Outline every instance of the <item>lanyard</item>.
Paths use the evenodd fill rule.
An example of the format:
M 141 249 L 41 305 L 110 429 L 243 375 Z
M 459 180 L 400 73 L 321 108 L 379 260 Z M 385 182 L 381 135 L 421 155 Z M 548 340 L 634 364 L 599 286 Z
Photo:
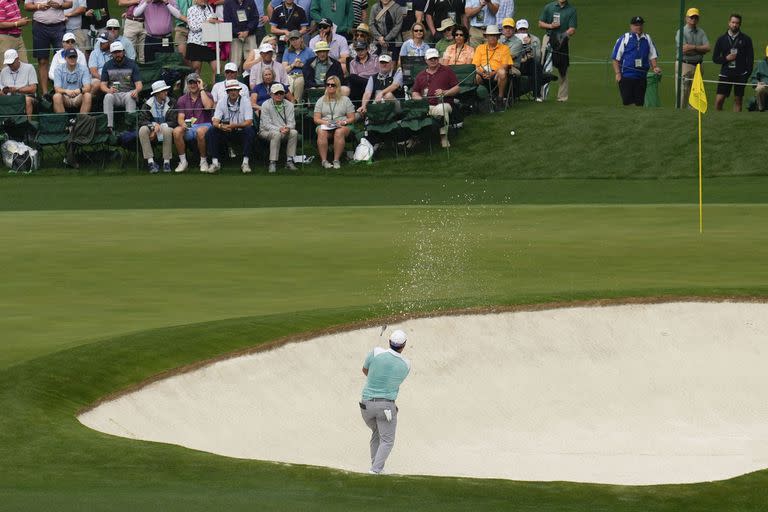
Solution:
M 229 122 L 232 123 L 236 120 L 240 121 L 239 120 L 240 114 L 240 105 L 242 97 L 238 96 L 235 105 L 231 104 L 227 99 L 227 104 L 229 116 Z
M 156 121 L 164 118 L 163 113 L 163 108 L 166 104 L 164 102 L 161 106 L 156 99 L 153 103 L 153 109 L 155 112 L 155 116 L 154 116 Z
M 462 52 L 465 50 L 466 46 L 464 45 L 462 45 L 461 49 L 454 52 L 454 65 L 457 64 L 459 58 Z M 455 48 L 459 48 L 456 46 L 455 44 Z
M 275 108 L 275 110 L 286 126 L 287 126 L 287 117 L 285 114 L 285 104 L 281 102 L 279 110 L 277 105 L 273 100 L 273 104 Z

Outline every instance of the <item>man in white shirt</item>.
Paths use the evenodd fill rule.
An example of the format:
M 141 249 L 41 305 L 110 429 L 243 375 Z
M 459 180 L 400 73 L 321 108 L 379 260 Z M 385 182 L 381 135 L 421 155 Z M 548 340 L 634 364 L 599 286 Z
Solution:
M 51 80 L 55 80 L 55 74 L 57 67 L 66 66 L 66 60 L 64 56 L 65 50 L 74 49 L 77 53 L 77 64 L 87 68 L 87 60 L 85 55 L 81 50 L 76 47 L 76 38 L 75 34 L 71 32 L 64 33 L 62 40 L 62 48 L 55 52 L 51 62 L 48 74 L 48 78 Z
M 18 53 L 15 49 L 10 49 L 5 51 L 3 60 L 4 66 L 0 74 L 0 85 L 2 88 L 1 93 L 4 95 L 22 94 L 26 96 L 26 114 L 31 119 L 33 114 L 38 83 L 37 75 L 34 68 L 31 64 L 20 61 Z
M 237 81 L 238 68 L 236 63 L 230 62 L 224 66 L 224 72 L 225 80 L 214 84 L 211 91 L 211 97 L 216 105 L 222 99 L 227 97 L 226 88 L 225 86 L 226 82 L 232 80 Z M 247 85 L 238 82 L 241 86 L 241 96 L 246 99 L 250 99 L 250 93 Z
M 249 158 L 256 134 L 253 124 L 253 111 L 249 100 L 242 97 L 240 83 L 236 80 L 226 80 L 225 87 L 227 95 L 217 102 L 212 122 L 213 126 L 206 134 L 206 144 L 209 152 L 212 156 L 212 161 L 208 169 L 208 173 L 216 173 L 221 167 L 220 163 L 221 151 L 225 142 L 231 143 L 237 141 L 242 144 L 243 152 L 243 158 L 240 170 L 245 174 L 250 173 Z

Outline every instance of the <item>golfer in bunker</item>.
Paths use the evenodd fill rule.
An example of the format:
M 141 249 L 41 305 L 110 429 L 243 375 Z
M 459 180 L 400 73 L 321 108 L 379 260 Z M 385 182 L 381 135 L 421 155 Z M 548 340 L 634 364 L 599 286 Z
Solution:
M 374 348 L 366 357 L 362 370 L 367 379 L 362 392 L 362 399 L 360 406 L 363 419 L 372 432 L 370 443 L 371 465 L 369 473 L 380 474 L 394 445 L 398 410 L 395 403 L 400 386 L 410 372 L 410 361 L 401 355 L 407 342 L 407 335 L 401 330 L 394 330 L 389 337 L 389 350 L 379 347 Z

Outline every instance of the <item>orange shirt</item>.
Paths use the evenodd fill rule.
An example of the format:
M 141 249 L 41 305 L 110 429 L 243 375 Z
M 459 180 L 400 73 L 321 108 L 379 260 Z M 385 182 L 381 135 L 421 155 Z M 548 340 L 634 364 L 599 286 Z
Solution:
M 490 65 L 491 69 L 495 71 L 501 67 L 508 67 L 513 65 L 513 59 L 510 53 L 508 46 L 497 43 L 496 48 L 490 49 L 487 44 L 481 44 L 475 49 L 472 62 L 478 69 L 482 69 L 485 65 Z
M 462 51 L 457 53 L 455 44 L 451 44 L 446 49 L 441 60 L 441 64 L 446 65 L 452 65 L 473 64 L 474 49 L 466 43 L 461 50 Z

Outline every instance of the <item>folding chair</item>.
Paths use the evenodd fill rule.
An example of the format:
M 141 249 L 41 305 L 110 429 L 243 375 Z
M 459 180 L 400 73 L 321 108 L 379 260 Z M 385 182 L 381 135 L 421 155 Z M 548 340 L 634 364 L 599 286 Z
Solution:
M 410 93 L 417 75 L 426 68 L 426 63 L 424 57 L 410 56 L 400 56 L 401 68 L 403 79 L 403 86 L 406 93 L 406 97 L 410 97 Z
M 396 111 L 397 104 L 393 101 L 385 101 L 378 103 L 369 103 L 367 107 L 365 125 L 367 137 L 372 144 L 383 143 L 387 138 L 392 142 L 397 155 L 397 144 L 395 144 L 395 137 L 400 126 L 397 120 L 398 115 Z
M 401 138 L 405 139 L 416 136 L 423 133 L 428 128 L 430 132 L 428 138 L 430 153 L 432 152 L 432 136 L 431 132 L 435 124 L 435 119 L 430 116 L 429 111 L 429 102 L 425 99 L 410 99 L 401 102 L 401 118 L 399 123 L 401 130 Z
M 93 137 L 88 143 L 81 145 L 78 149 L 78 157 L 90 163 L 95 163 L 99 164 L 97 168 L 104 168 L 108 157 L 113 153 L 110 151 L 112 134 L 109 130 L 107 124 L 107 116 L 103 113 L 93 113 L 89 115 L 96 119 L 96 126 Z
M 26 115 L 26 96 L 18 94 L 0 96 L 0 129 L 7 134 L 10 139 L 21 141 L 29 141 L 32 137 L 34 126 L 29 120 Z
M 50 152 L 55 153 L 61 163 L 66 158 L 66 147 L 69 137 L 69 126 L 70 116 L 65 114 L 40 114 L 38 118 L 39 121 L 34 140 L 34 145 L 39 148 L 41 162 L 44 161 L 46 154 Z

